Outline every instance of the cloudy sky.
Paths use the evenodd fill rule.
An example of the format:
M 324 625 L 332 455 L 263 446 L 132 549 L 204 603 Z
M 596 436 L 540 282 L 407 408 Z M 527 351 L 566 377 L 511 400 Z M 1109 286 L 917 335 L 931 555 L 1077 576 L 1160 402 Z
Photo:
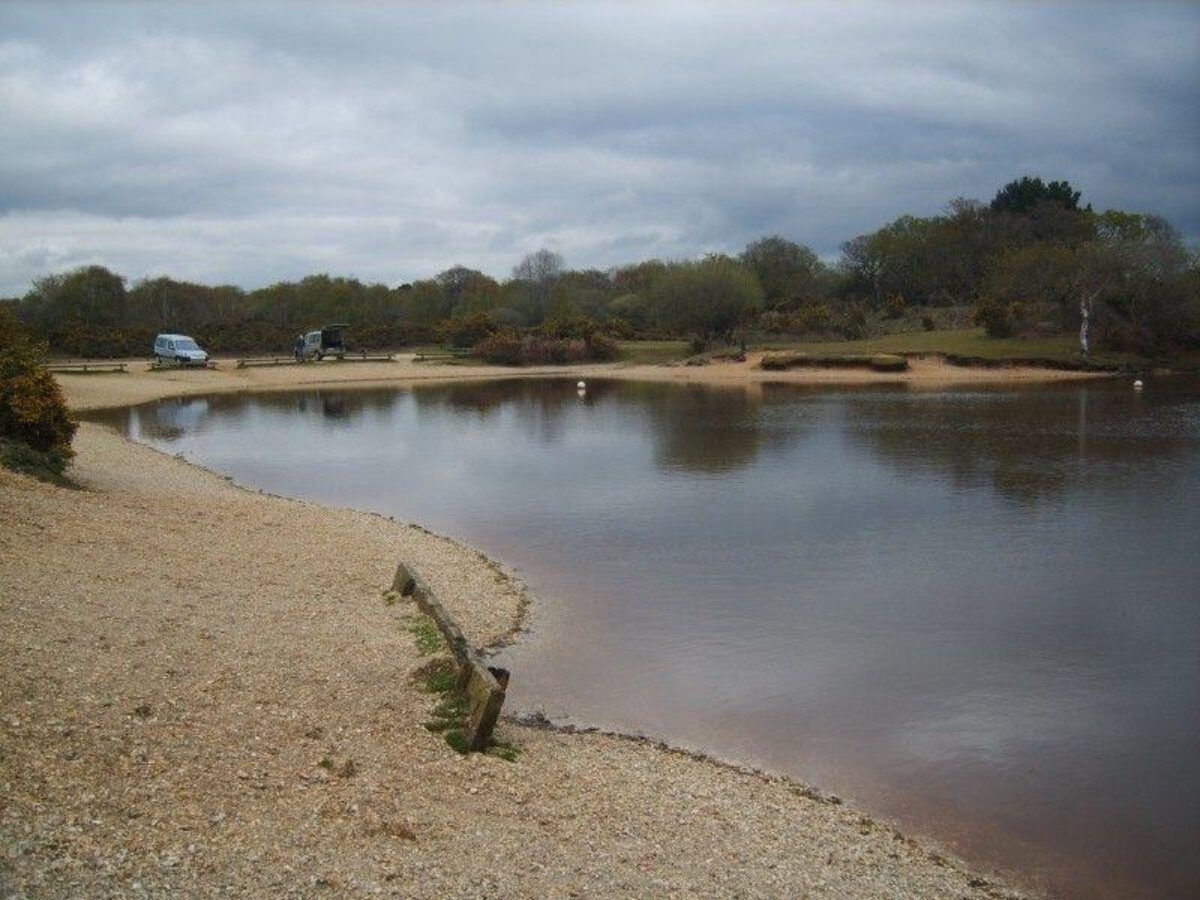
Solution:
M 40 274 L 100 262 L 133 279 L 159 274 L 253 287 L 321 271 L 396 285 L 462 263 L 504 278 L 523 254 L 547 245 L 577 268 L 739 249 L 757 236 L 778 232 L 832 258 L 841 242 L 904 213 L 934 214 L 956 195 L 988 199 L 1006 181 L 1025 173 L 1070 180 L 1093 205 L 1163 213 L 1193 241 L 1200 233 L 1200 5 L 1194 4 L 633 4 L 115 4 L 6 2 L 0 13 L 0 296 L 19 295 Z

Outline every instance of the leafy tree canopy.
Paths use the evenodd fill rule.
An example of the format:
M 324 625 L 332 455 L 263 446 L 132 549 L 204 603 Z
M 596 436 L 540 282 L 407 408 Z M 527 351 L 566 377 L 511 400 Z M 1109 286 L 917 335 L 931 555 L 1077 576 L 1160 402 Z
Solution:
M 1078 202 L 1082 193 L 1073 189 L 1067 181 L 1053 181 L 1048 184 L 1043 182 L 1040 177 L 1024 176 L 1005 185 L 995 196 L 990 205 L 991 211 L 1024 214 L 1032 212 L 1040 203 L 1055 203 L 1069 210 L 1079 210 Z

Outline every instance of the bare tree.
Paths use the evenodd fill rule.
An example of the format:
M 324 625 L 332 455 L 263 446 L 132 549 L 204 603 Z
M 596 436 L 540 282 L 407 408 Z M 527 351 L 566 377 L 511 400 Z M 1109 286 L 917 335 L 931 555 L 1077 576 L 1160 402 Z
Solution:
M 564 270 L 564 263 L 561 254 L 543 248 L 533 253 L 526 255 L 513 271 L 513 279 L 525 284 L 539 319 L 544 315 L 550 300 L 552 289 Z

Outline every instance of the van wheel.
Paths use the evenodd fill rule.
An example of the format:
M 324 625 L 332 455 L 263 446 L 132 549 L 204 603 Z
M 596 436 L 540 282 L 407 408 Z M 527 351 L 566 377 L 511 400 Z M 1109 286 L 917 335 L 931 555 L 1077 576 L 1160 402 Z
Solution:
M 162 365 L 162 357 L 158 355 L 155 355 L 154 360 L 155 364 L 158 365 Z
M 323 361 L 324 357 L 324 355 L 322 352 L 318 351 L 316 355 L 317 362 L 318 361 Z

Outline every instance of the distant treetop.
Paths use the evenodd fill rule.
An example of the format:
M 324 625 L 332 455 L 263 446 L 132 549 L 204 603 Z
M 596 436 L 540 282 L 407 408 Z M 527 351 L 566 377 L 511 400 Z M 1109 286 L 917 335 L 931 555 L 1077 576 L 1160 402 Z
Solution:
M 997 212 L 1030 213 L 1039 203 L 1048 202 L 1056 203 L 1069 210 L 1078 210 L 1081 193 L 1072 189 L 1068 181 L 1054 181 L 1047 184 L 1037 177 L 1025 176 L 1006 185 L 996 194 L 990 205 L 991 210 Z

